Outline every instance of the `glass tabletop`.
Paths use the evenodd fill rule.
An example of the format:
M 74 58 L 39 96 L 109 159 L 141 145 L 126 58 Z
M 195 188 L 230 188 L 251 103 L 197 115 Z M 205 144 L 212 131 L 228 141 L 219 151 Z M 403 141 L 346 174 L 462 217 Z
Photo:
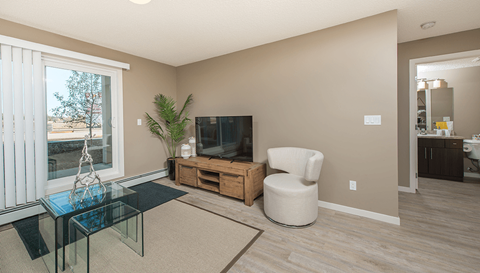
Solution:
M 109 227 L 113 226 L 118 223 L 122 222 L 140 214 L 141 212 L 133 207 L 129 206 L 122 202 L 118 201 L 102 207 L 74 216 L 71 219 L 78 230 L 79 229 L 84 235 L 88 236 L 96 232 Z
M 70 191 L 66 191 L 50 195 L 40 199 L 40 201 L 54 219 L 59 217 L 77 214 L 81 211 L 105 203 L 111 203 L 108 201 L 117 200 L 121 200 L 121 198 L 137 194 L 136 192 L 128 188 L 122 186 L 114 182 L 104 183 L 107 192 L 103 193 L 99 184 L 97 184 L 90 186 L 90 190 L 92 193 L 92 197 L 89 196 L 80 201 L 80 198 L 69 198 Z M 80 195 L 83 194 L 84 188 L 80 188 L 75 192 Z

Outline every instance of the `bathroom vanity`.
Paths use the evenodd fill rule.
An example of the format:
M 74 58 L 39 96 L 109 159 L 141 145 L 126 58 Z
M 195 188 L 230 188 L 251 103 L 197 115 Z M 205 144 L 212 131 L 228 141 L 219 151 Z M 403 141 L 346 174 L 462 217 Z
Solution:
M 459 181 L 463 181 L 464 171 L 464 162 L 463 141 L 464 137 L 456 136 L 447 137 L 443 136 L 428 136 L 418 135 L 418 173 L 419 177 L 424 177 Z

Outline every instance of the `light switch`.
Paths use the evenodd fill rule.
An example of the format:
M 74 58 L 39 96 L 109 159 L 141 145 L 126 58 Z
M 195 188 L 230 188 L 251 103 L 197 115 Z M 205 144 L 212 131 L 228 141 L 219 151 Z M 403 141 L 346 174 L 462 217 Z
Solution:
M 381 115 L 365 115 L 364 118 L 364 125 L 381 125 Z
M 142 125 L 142 120 L 141 119 L 137 119 L 137 125 Z

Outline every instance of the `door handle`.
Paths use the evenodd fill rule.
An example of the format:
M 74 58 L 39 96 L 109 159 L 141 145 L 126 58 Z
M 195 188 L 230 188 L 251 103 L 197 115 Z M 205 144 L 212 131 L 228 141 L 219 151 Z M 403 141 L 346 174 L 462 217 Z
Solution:
M 433 149 L 431 147 L 431 159 L 433 159 Z
M 427 159 L 427 148 L 425 146 L 425 159 Z

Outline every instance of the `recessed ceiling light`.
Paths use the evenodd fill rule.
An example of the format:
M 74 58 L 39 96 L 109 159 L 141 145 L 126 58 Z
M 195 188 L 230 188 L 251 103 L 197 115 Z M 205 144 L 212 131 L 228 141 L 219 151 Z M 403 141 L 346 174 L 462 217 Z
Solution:
M 480 61 L 480 57 L 478 57 L 474 59 L 473 58 L 472 62 L 479 62 Z
M 421 24 L 421 28 L 425 30 L 429 28 L 431 28 L 435 26 L 436 22 L 435 21 L 432 21 L 428 22 Z
M 132 2 L 136 4 L 140 4 L 141 5 L 149 3 L 151 0 L 129 0 Z

